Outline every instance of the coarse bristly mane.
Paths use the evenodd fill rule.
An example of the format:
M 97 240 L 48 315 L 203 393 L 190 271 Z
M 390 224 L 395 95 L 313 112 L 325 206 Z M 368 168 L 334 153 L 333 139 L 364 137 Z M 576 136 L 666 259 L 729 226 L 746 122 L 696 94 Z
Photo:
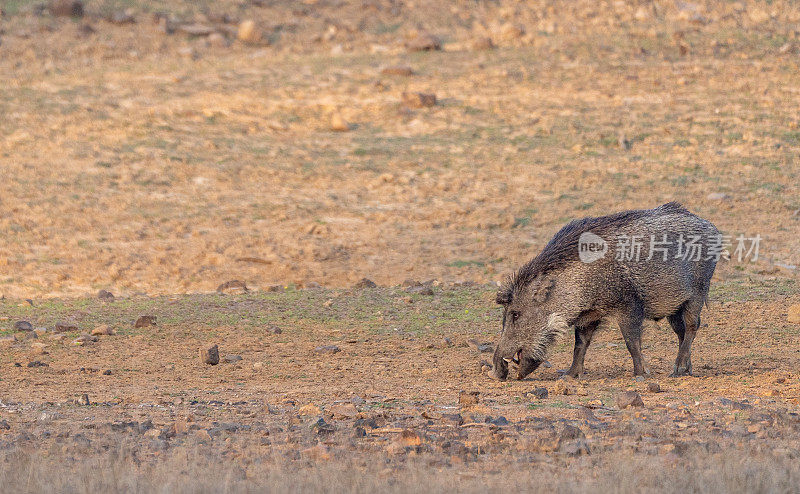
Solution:
M 608 234 L 625 224 L 650 215 L 658 216 L 668 214 L 692 214 L 678 202 L 670 202 L 653 209 L 645 210 L 631 210 L 600 217 L 589 217 L 573 220 L 556 233 L 539 254 L 508 277 L 499 288 L 496 298 L 497 303 L 506 305 L 512 302 L 515 293 L 540 275 L 562 268 L 578 259 L 578 245 L 581 234 L 590 231 L 598 235 Z

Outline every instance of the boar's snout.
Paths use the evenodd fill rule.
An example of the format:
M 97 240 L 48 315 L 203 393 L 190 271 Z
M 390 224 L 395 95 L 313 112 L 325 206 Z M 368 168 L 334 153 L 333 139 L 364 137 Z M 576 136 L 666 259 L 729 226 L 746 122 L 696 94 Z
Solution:
M 508 364 L 500 355 L 499 351 L 496 350 L 493 357 L 493 369 L 489 373 L 489 377 L 499 380 L 505 380 L 508 374 Z
M 542 360 L 537 359 L 525 356 L 523 350 L 519 350 L 510 356 L 506 356 L 498 348 L 495 352 L 493 358 L 493 368 L 489 373 L 489 377 L 499 380 L 504 380 L 508 377 L 509 371 L 509 364 L 514 363 L 517 367 L 517 374 L 516 379 L 521 380 L 537 369 L 541 365 Z
M 517 379 L 522 380 L 535 370 L 541 365 L 542 361 L 537 359 L 526 357 L 522 357 L 519 362 Z

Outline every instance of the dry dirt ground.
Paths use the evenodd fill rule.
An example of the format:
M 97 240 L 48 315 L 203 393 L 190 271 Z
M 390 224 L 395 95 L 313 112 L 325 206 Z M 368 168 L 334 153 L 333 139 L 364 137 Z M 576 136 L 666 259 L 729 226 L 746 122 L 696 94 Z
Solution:
M 77 20 L 30 13 L 34 4 L 16 0 L 4 7 L 0 51 L 0 155 L 3 177 L 0 199 L 0 293 L 15 297 L 88 294 L 107 287 L 119 294 L 167 294 L 208 291 L 230 278 L 244 279 L 253 286 L 317 283 L 345 287 L 366 276 L 385 286 L 415 279 L 493 281 L 534 254 L 568 219 L 679 200 L 732 235 L 764 236 L 761 263 L 752 269 L 794 274 L 800 262 L 798 167 L 795 159 L 800 149 L 797 27 L 800 9 L 794 2 L 696 4 L 665 2 L 453 2 L 444 7 L 437 2 L 262 2 L 263 7 L 239 2 L 87 2 L 85 18 Z M 231 40 L 164 32 L 151 13 L 165 10 L 180 22 L 212 26 Z M 403 45 L 423 30 L 442 38 L 442 51 L 411 52 Z M 265 40 L 249 44 L 235 41 L 238 20 L 255 19 Z M 400 103 L 402 92 L 435 93 L 437 105 L 411 109 Z M 115 25 L 102 17 L 133 4 L 136 24 Z M 410 66 L 412 76 L 382 75 L 382 67 Z M 333 113 L 350 123 L 350 131 L 331 131 Z M 472 44 L 489 35 L 498 48 L 477 50 Z
M 667 324 L 648 325 L 643 348 L 652 374 L 644 381 L 633 380 L 630 359 L 618 331 L 606 330 L 592 345 L 587 360 L 587 374 L 579 380 L 558 379 L 557 369 L 566 368 L 571 354 L 570 339 L 560 342 L 547 367 L 526 380 L 500 383 L 488 379 L 480 366 L 491 354 L 477 347 L 494 339 L 500 311 L 493 304 L 494 287 L 432 286 L 432 295 L 409 293 L 409 288 L 315 289 L 149 298 L 43 300 L 31 304 L 4 300 L 0 306 L 9 321 L 26 320 L 39 329 L 67 321 L 78 328 L 59 334 L 40 329 L 3 342 L 0 388 L 0 481 L 21 491 L 183 491 L 258 490 L 266 484 L 277 491 L 328 491 L 413 490 L 423 482 L 435 491 L 499 488 L 636 491 L 652 490 L 796 492 L 800 483 L 800 377 L 799 324 L 787 322 L 785 306 L 800 295 L 800 286 L 792 280 L 717 282 L 694 353 L 695 377 L 667 378 L 678 346 Z M 116 332 L 78 346 L 73 342 L 81 333 L 104 323 Z M 222 361 L 216 366 L 204 364 L 197 353 L 217 344 Z M 644 406 L 625 408 L 619 397 L 625 391 L 638 391 Z M 156 315 L 156 326 L 134 328 L 140 315 Z M 537 388 L 546 388 L 547 397 L 535 394 Z
M 19 492 L 383 491 L 520 489 L 538 491 L 800 491 L 800 324 L 788 321 L 789 307 L 800 302 L 799 51 L 800 6 L 792 2 L 626 2 L 242 1 L 88 0 L 80 18 L 57 17 L 29 0 L 0 1 L 0 486 Z M 669 379 L 676 341 L 666 324 L 647 326 L 644 352 L 653 374 L 643 382 L 632 379 L 630 358 L 617 331 L 607 331 L 590 347 L 584 379 L 561 381 L 556 371 L 569 365 L 570 341 L 562 340 L 546 367 L 526 381 L 499 383 L 486 379 L 479 345 L 494 342 L 501 315 L 492 302 L 497 280 L 536 253 L 568 219 L 652 205 L 677 199 L 730 235 L 762 236 L 759 260 L 720 265 L 693 358 L 696 377 Z M 403 102 L 403 92 L 435 93 L 436 104 L 425 108 Z M 117 333 L 75 346 L 73 340 L 104 323 Z M 248 293 L 210 294 L 219 284 L 236 279 L 247 282 Z M 622 408 L 616 399 L 627 389 L 641 394 L 643 407 Z M 223 362 L 205 366 L 197 351 L 218 344 Z M 427 32 L 439 37 L 441 50 L 414 51 Z M 242 21 L 252 20 L 258 36 L 237 40 Z M 133 328 L 140 315 L 156 315 L 156 326 Z M 405 279 L 435 280 L 420 289 L 402 286 Z M 22 319 L 45 331 L 14 331 Z M 99 288 L 118 295 L 114 302 L 97 299 Z M 380 286 L 351 288 L 365 276 Z M 57 335 L 56 322 L 73 327 Z

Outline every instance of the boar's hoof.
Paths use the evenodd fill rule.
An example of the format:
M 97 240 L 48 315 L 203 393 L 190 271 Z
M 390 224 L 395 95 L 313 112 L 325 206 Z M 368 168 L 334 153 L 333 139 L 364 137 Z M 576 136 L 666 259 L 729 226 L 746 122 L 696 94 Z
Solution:
M 691 365 L 684 367 L 678 367 L 677 364 L 674 368 L 673 373 L 671 373 L 669 377 L 694 376 L 692 375 L 692 369 Z

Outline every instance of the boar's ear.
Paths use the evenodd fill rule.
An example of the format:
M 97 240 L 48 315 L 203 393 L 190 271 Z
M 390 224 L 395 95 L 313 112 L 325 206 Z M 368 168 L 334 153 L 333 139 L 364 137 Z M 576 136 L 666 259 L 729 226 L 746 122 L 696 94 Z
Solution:
M 533 299 L 535 302 L 540 304 L 545 302 L 555 284 L 555 277 L 541 276 L 536 279 L 532 284 Z
M 510 304 L 512 300 L 512 291 L 511 287 L 506 286 L 502 286 L 498 291 L 496 295 L 496 303 L 501 305 L 506 306 Z
M 514 276 L 508 276 L 499 288 L 496 297 L 496 303 L 502 305 L 506 306 L 511 303 L 513 298 L 514 280 Z

